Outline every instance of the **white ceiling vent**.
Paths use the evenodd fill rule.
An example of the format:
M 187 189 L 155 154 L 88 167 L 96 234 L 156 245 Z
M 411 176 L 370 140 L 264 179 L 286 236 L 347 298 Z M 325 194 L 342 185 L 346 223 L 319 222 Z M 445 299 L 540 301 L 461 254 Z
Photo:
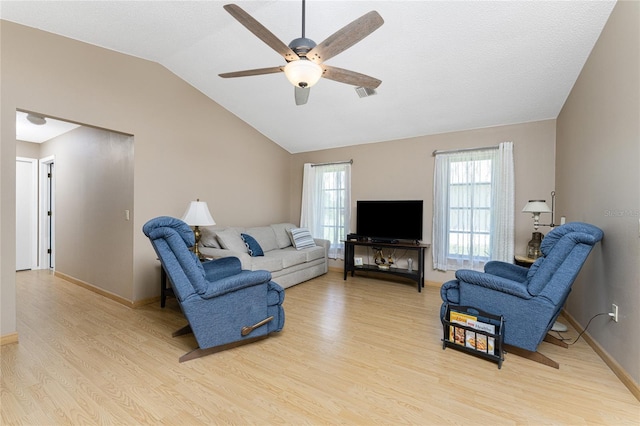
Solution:
M 356 87 L 355 89 L 359 97 L 362 98 L 375 95 L 377 94 L 376 90 L 372 88 L 362 87 Z

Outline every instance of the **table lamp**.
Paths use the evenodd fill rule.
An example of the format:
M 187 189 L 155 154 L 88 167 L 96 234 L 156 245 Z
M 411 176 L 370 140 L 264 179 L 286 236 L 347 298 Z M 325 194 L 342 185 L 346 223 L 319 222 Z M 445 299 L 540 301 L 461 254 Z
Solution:
M 537 232 L 540 225 L 539 221 L 541 213 L 548 213 L 552 211 L 546 203 L 546 200 L 529 200 L 521 212 L 532 213 L 534 221 L 534 231 L 532 234 L 532 239 L 528 242 L 526 256 L 532 259 L 536 259 L 541 256 L 540 247 L 543 236 L 542 232 Z
M 536 232 L 540 225 L 539 221 L 541 213 L 548 213 L 553 212 L 546 203 L 546 200 L 529 200 L 521 212 L 531 213 L 534 220 L 534 229 Z
M 193 250 L 194 254 L 200 259 L 201 255 L 198 248 L 201 235 L 200 226 L 211 226 L 216 224 L 210 213 L 208 207 L 207 202 L 203 202 L 198 199 L 190 203 L 182 218 L 182 220 L 190 226 L 194 227 L 195 244 Z

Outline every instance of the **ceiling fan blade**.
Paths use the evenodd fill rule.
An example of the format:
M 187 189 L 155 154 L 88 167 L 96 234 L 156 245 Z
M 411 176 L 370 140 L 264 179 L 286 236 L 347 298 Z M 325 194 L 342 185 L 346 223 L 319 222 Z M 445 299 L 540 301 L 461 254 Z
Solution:
M 376 88 L 381 84 L 381 80 L 359 73 L 341 68 L 328 66 L 323 64 L 322 67 L 324 71 L 322 77 L 350 85 L 371 88 Z
M 219 74 L 220 77 L 225 78 L 230 78 L 251 76 L 268 74 L 282 72 L 284 67 L 270 67 L 268 68 L 264 68 L 247 70 L 241 71 L 231 72 Z
M 310 87 L 302 88 L 296 86 L 294 87 L 295 91 L 294 92 L 296 105 L 303 105 L 307 103 L 310 92 Z
M 347 25 L 330 36 L 307 53 L 307 59 L 311 60 L 319 64 L 335 56 L 362 40 L 382 25 L 384 21 L 377 11 L 371 11 Z
M 259 22 L 238 6 L 234 4 L 228 4 L 222 7 L 240 23 L 269 46 L 285 58 L 287 62 L 293 61 L 299 59 L 298 55 Z

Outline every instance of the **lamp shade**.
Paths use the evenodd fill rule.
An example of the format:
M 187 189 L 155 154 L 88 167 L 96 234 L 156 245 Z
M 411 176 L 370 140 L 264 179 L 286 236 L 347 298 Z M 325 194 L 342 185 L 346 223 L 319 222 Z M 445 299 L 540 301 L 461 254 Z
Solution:
M 521 212 L 536 213 L 549 213 L 553 211 L 547 205 L 545 200 L 529 200 Z
M 210 213 L 206 202 L 199 201 L 199 199 L 196 201 L 191 201 L 187 209 L 182 218 L 182 220 L 190 226 L 211 226 L 216 224 Z
M 294 86 L 303 88 L 310 87 L 316 84 L 321 77 L 323 72 L 322 68 L 318 64 L 306 59 L 302 59 L 290 62 L 285 65 L 284 70 L 286 77 Z

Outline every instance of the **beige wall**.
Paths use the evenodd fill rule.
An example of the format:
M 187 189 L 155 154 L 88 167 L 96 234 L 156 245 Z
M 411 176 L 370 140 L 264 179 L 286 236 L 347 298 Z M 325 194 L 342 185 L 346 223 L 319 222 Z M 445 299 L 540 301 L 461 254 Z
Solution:
M 20 157 L 41 159 L 40 150 L 41 145 L 37 143 L 34 143 L 22 141 L 17 141 L 16 146 L 16 156 Z
M 129 280 L 134 286 L 118 296 L 135 301 L 158 295 L 159 268 L 153 249 L 140 230 L 148 219 L 165 214 L 181 217 L 189 201 L 199 198 L 208 202 L 213 216 L 219 224 L 255 225 L 288 220 L 290 154 L 281 148 L 160 65 L 8 22 L 0 21 L 1 62 L 0 137 L 0 336 L 16 331 L 15 276 L 15 109 L 37 112 L 44 115 L 133 135 L 135 139 L 134 180 L 134 205 L 132 209 L 132 237 L 133 269 Z M 99 264 L 102 260 L 96 256 L 87 267 Z
M 131 220 L 127 220 L 125 210 L 133 211 L 133 179 L 134 143 L 133 136 L 82 126 L 42 144 L 40 152 L 42 157 L 55 156 L 55 207 L 53 216 L 55 223 L 55 270 L 129 300 L 133 300 L 133 238 L 135 234 Z
M 584 327 L 592 315 L 610 311 L 612 302 L 619 306 L 620 321 L 616 324 L 605 317 L 594 320 L 588 332 L 617 360 L 636 382 L 640 384 L 640 308 L 640 174 L 639 170 L 640 160 L 640 2 L 618 2 L 605 28 L 561 112 L 557 121 L 557 192 L 567 195 L 558 199 L 559 209 L 570 220 L 590 222 L 603 229 L 605 235 L 601 244 L 596 247 L 575 283 L 567 305 L 568 310 Z
M 304 162 L 326 162 L 353 159 L 352 174 L 352 212 L 351 229 L 355 233 L 355 206 L 358 199 L 424 199 L 423 241 L 430 243 L 432 232 L 433 192 L 434 150 L 443 150 L 478 147 L 495 146 L 504 141 L 514 141 L 515 183 L 515 219 L 516 253 L 523 253 L 534 229 L 530 214 L 519 213 L 529 199 L 546 199 L 550 204 L 550 192 L 554 190 L 555 150 L 555 120 L 535 122 L 434 135 L 402 140 L 297 154 L 293 156 L 291 180 L 292 184 L 291 213 L 293 220 L 299 220 L 300 210 L 302 171 Z M 426 277 L 428 281 L 443 282 L 453 278 L 453 273 L 433 271 L 431 251 L 426 254 Z M 333 267 L 343 268 L 342 262 L 332 262 Z M 548 229 L 541 228 L 542 233 L 546 233 Z M 551 219 L 549 215 L 543 219 Z

